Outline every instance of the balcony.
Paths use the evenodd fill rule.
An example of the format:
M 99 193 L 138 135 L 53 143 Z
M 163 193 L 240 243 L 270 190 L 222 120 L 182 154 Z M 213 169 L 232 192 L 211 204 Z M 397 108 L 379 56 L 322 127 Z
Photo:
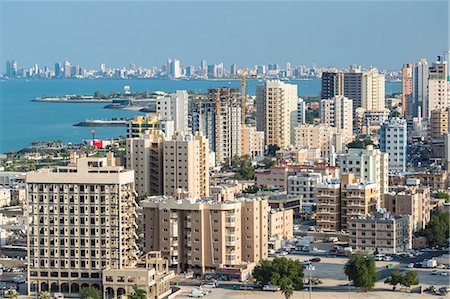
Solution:
M 225 245 L 228 246 L 235 246 L 236 244 L 236 240 L 233 238 L 226 238 L 225 241 Z

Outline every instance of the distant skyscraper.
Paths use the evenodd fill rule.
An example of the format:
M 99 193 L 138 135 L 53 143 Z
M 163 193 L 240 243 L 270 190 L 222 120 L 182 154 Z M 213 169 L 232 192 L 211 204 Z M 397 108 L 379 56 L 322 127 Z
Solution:
M 448 66 L 447 61 L 442 61 L 442 59 L 433 64 L 429 69 L 428 92 L 428 98 L 427 113 L 429 113 L 425 116 L 429 119 L 433 110 L 438 109 L 445 109 L 450 107 L 450 86 L 449 88 L 450 83 L 447 79 L 447 72 Z
M 380 140 L 379 142 L 381 151 L 389 154 L 388 159 L 389 171 L 395 173 L 402 172 L 406 170 L 407 151 L 407 125 L 405 119 L 397 118 L 391 118 L 386 122 L 382 125 L 379 131 Z
M 200 66 L 201 73 L 202 75 L 206 75 L 208 71 L 208 69 L 207 60 L 202 60 Z
M 230 67 L 230 76 L 235 77 L 237 76 L 237 66 L 236 64 L 232 64 Z
M 67 78 L 71 77 L 72 72 L 72 68 L 70 62 L 67 60 L 65 60 L 64 65 L 64 77 Z
M 207 74 L 208 78 L 218 78 L 218 65 L 216 64 L 212 64 L 214 65 L 208 65 L 207 68 Z
M 62 76 L 62 66 L 60 62 L 56 62 L 58 63 L 55 63 L 55 77 L 59 78 L 60 77 Z
M 419 116 L 425 118 L 427 117 L 428 113 L 427 105 L 428 101 L 428 63 L 426 59 L 421 59 L 418 64 L 414 66 L 413 73 L 413 103 L 412 116 L 415 117 Z
M 179 60 L 175 59 L 168 59 L 167 64 L 167 74 L 169 78 L 173 79 L 180 78 L 181 76 L 181 65 Z
M 100 71 L 101 73 L 105 73 L 106 71 L 106 65 L 107 64 L 104 63 L 100 64 Z
M 321 99 L 330 99 L 338 95 L 344 95 L 344 75 L 343 73 L 335 72 L 323 72 L 322 75 L 322 80 Z
M 269 80 L 262 86 L 257 86 L 256 109 L 257 107 L 257 131 L 265 131 L 265 142 L 269 145 L 276 145 L 282 148 L 294 143 L 295 137 L 294 130 L 293 130 L 296 120 L 296 112 L 298 100 L 297 91 L 297 85 L 289 84 L 276 80 Z
M 412 115 L 411 114 L 412 105 L 413 83 L 413 69 L 414 65 L 412 64 L 405 64 L 402 69 L 402 114 L 404 117 Z

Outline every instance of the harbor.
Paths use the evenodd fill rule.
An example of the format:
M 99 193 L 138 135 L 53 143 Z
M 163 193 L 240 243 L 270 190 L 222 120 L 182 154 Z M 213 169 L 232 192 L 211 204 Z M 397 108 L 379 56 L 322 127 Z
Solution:
M 74 124 L 74 126 L 81 127 L 123 127 L 127 126 L 128 121 L 132 119 L 130 118 L 114 118 L 110 119 L 86 119 L 86 120 L 76 124 Z

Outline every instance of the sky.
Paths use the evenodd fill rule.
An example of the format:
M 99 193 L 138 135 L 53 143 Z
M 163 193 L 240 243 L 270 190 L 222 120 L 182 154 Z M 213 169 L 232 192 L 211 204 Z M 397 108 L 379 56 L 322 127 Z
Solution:
M 107 67 L 127 66 L 131 63 L 141 66 L 161 66 L 169 58 L 181 59 L 182 65 L 199 65 L 202 59 L 206 59 L 209 64 L 223 62 L 227 67 L 233 63 L 250 67 L 256 64 L 278 63 L 283 66 L 287 61 L 294 65 L 309 65 L 345 67 L 351 64 L 367 66 L 371 65 L 384 69 L 400 69 L 403 63 L 417 62 L 422 57 L 433 60 L 444 51 L 449 49 L 449 1 L 399 1 L 395 2 L 371 1 L 293 1 L 289 2 L 275 1 L 222 2 L 218 1 L 180 1 L 151 2 L 116 1 L 84 2 L 54 1 L 46 2 L 0 1 L 1 19 L 1 40 L 0 59 L 3 71 L 5 59 L 16 59 L 20 67 L 35 64 L 53 66 L 55 62 L 62 62 L 66 57 L 71 63 L 90 68 L 98 68 L 100 63 L 106 63 Z

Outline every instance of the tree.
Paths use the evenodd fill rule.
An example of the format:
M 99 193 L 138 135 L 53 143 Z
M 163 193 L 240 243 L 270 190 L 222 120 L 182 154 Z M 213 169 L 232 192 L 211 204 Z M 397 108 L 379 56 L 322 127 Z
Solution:
M 264 157 L 264 159 L 260 162 L 265 166 L 263 167 L 267 169 L 271 167 L 276 163 L 272 160 L 272 159 L 268 157 Z
M 432 215 L 430 220 L 425 229 L 422 230 L 417 233 L 420 236 L 426 237 L 428 245 L 431 247 L 442 247 L 446 242 L 450 236 L 449 232 L 450 228 L 450 216 L 448 212 L 438 213 Z
M 140 288 L 136 285 L 133 286 L 134 293 L 130 296 L 128 297 L 131 299 L 147 299 L 147 293 L 145 289 Z
M 4 294 L 6 298 L 17 298 L 19 294 L 15 289 L 9 289 L 8 292 L 7 290 L 5 294 Z
M 40 293 L 39 298 L 40 299 L 51 299 L 52 297 L 52 296 L 49 292 L 45 291 L 44 291 Z
M 279 146 L 275 145 L 269 145 L 267 146 L 266 155 L 270 157 L 274 157 L 276 153 L 280 148 Z
M 393 286 L 393 290 L 395 290 L 397 285 L 400 284 L 403 278 L 403 274 L 399 273 L 398 271 L 394 271 L 384 282 L 385 284 L 389 284 Z
M 100 290 L 97 289 L 92 287 L 88 287 L 86 288 L 82 288 L 80 292 L 80 297 L 83 299 L 100 299 Z
M 271 261 L 263 260 L 254 270 L 253 275 L 256 280 L 264 284 L 270 283 L 270 284 L 283 286 L 286 290 L 289 296 L 290 291 L 287 289 L 291 288 L 294 290 L 301 290 L 303 287 L 303 270 L 301 264 L 299 260 L 292 260 L 285 257 L 277 258 Z
M 239 156 L 235 156 L 230 160 L 229 158 L 225 159 L 225 160 L 223 164 L 223 169 L 235 172 L 235 178 L 238 180 L 252 180 L 254 177 L 254 167 L 253 167 L 251 158 L 247 155 L 240 157 Z
M 352 282 L 355 287 L 359 287 L 366 291 L 373 289 L 374 286 L 377 279 L 376 269 L 375 264 L 375 260 L 364 255 L 352 255 L 348 262 L 344 266 L 345 273 Z
M 389 117 L 395 118 L 393 117 L 400 117 L 401 115 L 399 111 L 395 110 L 391 110 L 390 113 Z
M 347 145 L 348 148 L 356 148 L 363 149 L 367 147 L 367 145 L 372 145 L 375 143 L 369 138 L 368 138 L 361 137 L 357 138 L 348 144 Z
M 292 284 L 292 280 L 291 282 L 289 278 L 283 277 L 280 282 L 281 291 L 283 295 L 284 295 L 286 299 L 290 299 L 293 295 L 294 291 L 294 288 Z
M 261 187 L 257 185 L 252 185 L 250 186 L 249 186 L 244 190 L 243 191 L 244 194 L 254 194 L 258 192 L 260 189 L 261 191 Z
M 434 193 L 434 197 L 440 199 L 445 199 L 447 203 L 450 202 L 450 194 L 446 192 L 442 191 L 436 191 L 438 192 Z
M 407 271 L 403 276 L 400 282 L 401 285 L 406 287 L 409 288 L 414 285 L 418 285 L 420 283 L 418 277 L 417 272 L 413 271 Z

